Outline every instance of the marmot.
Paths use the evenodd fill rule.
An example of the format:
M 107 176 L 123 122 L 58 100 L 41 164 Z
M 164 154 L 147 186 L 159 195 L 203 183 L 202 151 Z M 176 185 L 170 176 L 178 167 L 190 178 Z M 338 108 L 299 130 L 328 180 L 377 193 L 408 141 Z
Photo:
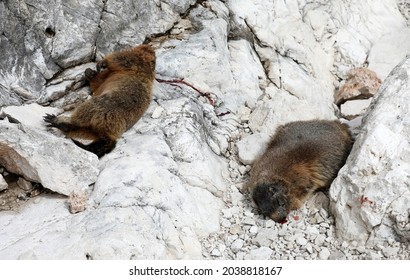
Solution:
M 87 145 L 73 140 L 78 146 L 94 153 L 100 157 L 114 149 L 117 139 L 140 119 L 148 107 L 152 98 L 152 87 L 155 76 L 154 72 L 156 59 L 154 50 L 149 45 L 141 45 L 131 49 L 110 54 L 97 63 L 97 72 L 89 68 L 85 71 L 85 78 L 88 80 L 93 97 L 76 107 L 70 117 L 57 116 L 47 114 L 44 118 L 49 127 L 55 127 L 61 130 L 70 138 L 82 138 L 94 141 Z
M 275 222 L 284 222 L 289 212 L 302 206 L 305 201 L 312 196 L 315 191 L 328 188 L 345 162 L 352 146 L 352 139 L 348 126 L 337 121 L 317 120 L 310 121 L 295 121 L 279 127 L 272 138 L 263 154 L 255 160 L 251 168 L 250 179 L 247 186 L 262 215 L 272 218 Z

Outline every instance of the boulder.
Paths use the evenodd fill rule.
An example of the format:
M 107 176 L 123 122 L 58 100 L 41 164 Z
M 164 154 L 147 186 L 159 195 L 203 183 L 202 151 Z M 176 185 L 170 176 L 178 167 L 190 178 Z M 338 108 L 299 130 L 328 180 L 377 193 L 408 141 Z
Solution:
M 6 190 L 8 188 L 8 184 L 7 183 L 1 174 L 0 175 L 0 191 Z
M 410 118 L 408 113 L 410 109 L 409 99 L 410 81 L 410 59 L 407 59 L 397 66 L 383 83 L 364 119 L 364 124 L 361 131 L 356 140 L 349 158 L 330 188 L 331 206 L 332 211 L 335 216 L 337 233 L 340 238 L 351 241 L 355 240 L 360 243 L 370 245 L 383 242 L 389 238 L 397 238 L 409 241 L 410 234 L 409 207 L 410 193 L 409 179 L 410 175 L 410 132 L 409 128 Z
M 72 141 L 20 124 L 10 123 L 4 120 L 0 122 L 0 165 L 4 167 L 7 171 L 23 176 L 26 180 L 34 182 L 41 183 L 44 187 L 60 194 L 69 195 L 72 191 L 89 190 L 89 186 L 96 181 L 99 171 L 97 167 L 98 161 L 96 156 L 77 147 Z

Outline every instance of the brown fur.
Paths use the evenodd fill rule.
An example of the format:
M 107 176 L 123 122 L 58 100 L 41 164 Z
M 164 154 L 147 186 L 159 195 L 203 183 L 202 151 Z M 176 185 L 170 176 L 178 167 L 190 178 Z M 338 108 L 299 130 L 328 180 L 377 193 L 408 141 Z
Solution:
M 290 210 L 298 209 L 315 191 L 328 188 L 340 169 L 344 164 L 352 146 L 352 139 L 347 126 L 337 121 L 315 120 L 293 122 L 279 127 L 269 143 L 265 152 L 253 164 L 248 187 L 253 199 L 258 206 L 262 214 L 269 217 L 278 222 L 285 220 Z
M 60 116 L 47 115 L 43 118 L 51 127 L 55 127 L 61 130 L 70 138 L 80 138 L 93 140 L 92 144 L 86 145 L 73 140 L 79 146 L 96 154 L 100 157 L 109 152 L 115 147 L 117 139 L 140 119 L 148 107 L 152 98 L 152 87 L 154 78 L 155 58 L 155 51 L 149 45 L 141 45 L 132 49 L 113 53 L 107 56 L 101 61 L 97 63 L 97 71 L 87 69 L 85 75 L 93 95 L 92 98 L 79 105 L 69 118 Z

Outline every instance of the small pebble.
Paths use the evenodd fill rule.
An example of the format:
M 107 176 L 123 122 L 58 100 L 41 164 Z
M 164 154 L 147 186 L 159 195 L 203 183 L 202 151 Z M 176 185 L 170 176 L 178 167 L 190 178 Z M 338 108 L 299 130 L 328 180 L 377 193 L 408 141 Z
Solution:
M 232 252 L 236 253 L 240 251 L 240 250 L 243 246 L 244 245 L 244 241 L 240 239 L 237 239 L 232 243 L 230 249 L 231 247 Z
M 326 260 L 328 259 L 330 255 L 330 251 L 325 247 L 326 248 L 322 248 L 322 249 L 319 253 L 319 259 L 322 260 Z
M 298 237 L 297 239 L 296 237 L 296 243 L 301 246 L 305 246 L 307 244 L 307 240 L 306 239 L 302 237 Z

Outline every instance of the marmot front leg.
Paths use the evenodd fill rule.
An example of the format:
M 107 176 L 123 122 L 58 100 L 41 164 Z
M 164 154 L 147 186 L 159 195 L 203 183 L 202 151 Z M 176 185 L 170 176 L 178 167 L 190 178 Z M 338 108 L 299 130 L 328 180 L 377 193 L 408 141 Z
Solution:
M 85 78 L 89 85 L 91 90 L 91 93 L 94 94 L 98 91 L 99 88 L 105 81 L 110 74 L 110 71 L 107 69 L 100 72 L 98 72 L 90 68 L 87 68 L 84 73 Z
M 78 127 L 67 121 L 61 121 L 61 119 L 54 115 L 50 114 L 46 114 L 43 118 L 43 119 L 47 124 L 48 122 L 47 127 L 53 127 L 57 128 L 66 133 L 70 131 L 78 129 Z
M 106 59 L 105 59 L 102 60 L 97 62 L 96 67 L 98 73 L 99 71 L 100 73 L 101 69 L 105 69 L 109 66 L 107 65 L 108 63 Z

